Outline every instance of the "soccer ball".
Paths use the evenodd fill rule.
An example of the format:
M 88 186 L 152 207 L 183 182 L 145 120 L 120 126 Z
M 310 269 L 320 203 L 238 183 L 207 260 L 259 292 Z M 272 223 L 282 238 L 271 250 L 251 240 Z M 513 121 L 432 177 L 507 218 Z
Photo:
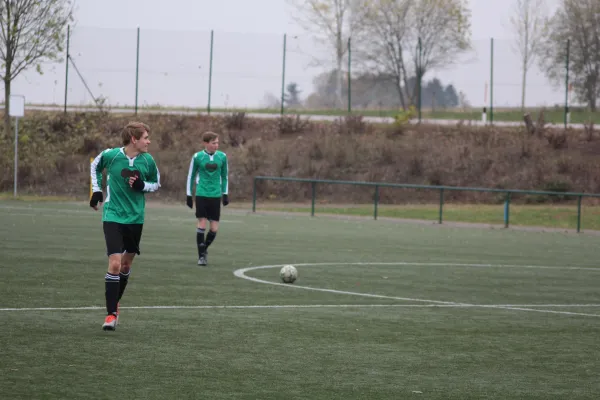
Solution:
M 297 269 L 292 265 L 285 265 L 281 268 L 280 272 L 280 276 L 281 280 L 285 283 L 292 283 L 297 279 L 298 275 Z

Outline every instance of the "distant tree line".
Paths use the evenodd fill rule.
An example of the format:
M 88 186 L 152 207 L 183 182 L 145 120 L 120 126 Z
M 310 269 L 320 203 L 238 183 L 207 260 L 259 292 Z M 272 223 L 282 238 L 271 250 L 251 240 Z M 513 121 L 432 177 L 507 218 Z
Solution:
M 352 74 L 358 73 L 356 88 L 352 88 L 353 101 L 357 93 L 356 104 L 371 104 L 372 99 L 366 93 L 382 94 L 381 103 L 398 104 L 404 108 L 415 104 L 418 100 L 414 78 L 419 77 L 425 80 L 432 71 L 440 70 L 459 61 L 460 57 L 472 49 L 471 32 L 471 13 L 468 0 L 286 0 L 293 8 L 292 17 L 319 42 L 331 50 L 330 55 L 320 60 L 331 72 L 318 78 L 316 93 L 308 97 L 307 102 L 325 102 L 329 107 L 344 108 L 346 101 L 344 90 L 348 56 L 351 52 Z M 508 20 L 514 40 L 513 50 L 521 59 L 522 82 L 521 107 L 525 107 L 527 72 L 534 63 L 538 65 L 551 83 L 559 87 L 565 87 L 567 65 L 575 101 L 586 105 L 595 112 L 600 95 L 600 0 L 559 0 L 553 14 L 546 0 L 506 0 L 507 6 L 512 8 Z M 439 89 L 423 90 L 422 104 L 450 104 Z M 389 87 L 396 89 L 394 102 Z
M 350 83 L 351 87 L 350 101 L 352 109 L 394 109 L 403 107 L 398 98 L 397 90 L 392 83 L 393 77 L 383 75 L 365 74 L 352 79 Z M 314 81 L 314 91 L 304 99 L 301 96 L 301 91 L 298 84 L 294 82 L 289 83 L 284 94 L 284 104 L 286 108 L 331 109 L 336 107 L 337 101 L 336 71 L 332 70 L 316 77 Z M 460 102 L 459 94 L 452 84 L 444 86 L 438 78 L 422 82 L 421 97 L 421 107 L 434 110 L 458 107 Z M 270 94 L 265 96 L 263 106 L 276 109 L 280 107 L 281 100 Z M 348 84 L 346 79 L 342 85 L 342 96 L 348 99 Z M 417 79 L 413 77 L 408 80 L 408 85 L 417 86 Z

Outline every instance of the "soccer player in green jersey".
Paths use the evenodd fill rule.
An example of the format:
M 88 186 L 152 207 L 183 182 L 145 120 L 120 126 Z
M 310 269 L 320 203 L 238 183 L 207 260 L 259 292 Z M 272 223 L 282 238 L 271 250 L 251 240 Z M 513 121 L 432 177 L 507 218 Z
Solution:
M 186 203 L 189 208 L 193 208 L 193 187 L 196 183 L 195 195 L 197 224 L 196 237 L 199 259 L 197 264 L 207 266 L 207 249 L 215 239 L 219 226 L 221 203 L 225 206 L 229 205 L 228 190 L 228 161 L 225 153 L 218 150 L 219 144 L 219 135 L 213 132 L 205 132 L 202 137 L 205 150 L 195 153 L 190 162 L 186 188 L 187 199 Z M 205 239 L 207 220 L 211 224 Z
M 127 285 L 133 260 L 136 254 L 140 254 L 140 243 L 145 214 L 145 193 L 158 191 L 160 184 L 160 174 L 153 158 L 148 152 L 150 128 L 145 123 L 131 122 L 122 130 L 122 142 L 125 147 L 106 149 L 93 160 L 91 167 L 91 174 L 93 193 L 89 204 L 94 210 L 98 210 L 98 203 L 103 202 L 102 181 L 102 173 L 106 169 L 106 194 L 102 214 L 103 227 L 108 257 L 108 270 L 105 276 L 105 294 L 107 314 L 103 326 L 103 330 L 115 330 L 118 321 L 119 311 L 118 305 Z

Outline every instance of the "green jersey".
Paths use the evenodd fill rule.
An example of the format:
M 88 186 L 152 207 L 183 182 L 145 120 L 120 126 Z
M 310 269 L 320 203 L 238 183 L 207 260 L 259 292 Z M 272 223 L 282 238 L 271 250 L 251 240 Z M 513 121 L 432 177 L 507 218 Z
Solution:
M 106 196 L 103 208 L 103 215 L 102 220 L 106 222 L 115 222 L 123 224 L 143 224 L 145 213 L 145 192 L 156 192 L 160 186 L 160 175 L 156 164 L 152 156 L 147 153 L 141 153 L 130 159 L 125 153 L 124 148 L 114 148 L 105 150 L 93 160 L 91 167 L 92 192 L 102 191 L 102 173 L 105 168 L 107 172 L 106 189 Z M 144 188 L 141 193 L 130 187 L 128 182 L 130 177 L 137 173 L 144 182 Z
M 190 163 L 186 189 L 187 196 L 192 196 L 194 182 L 196 185 L 196 191 L 194 195 L 204 197 L 220 197 L 224 194 L 228 194 L 228 161 L 225 153 L 217 150 L 214 154 L 210 154 L 204 150 L 194 154 Z

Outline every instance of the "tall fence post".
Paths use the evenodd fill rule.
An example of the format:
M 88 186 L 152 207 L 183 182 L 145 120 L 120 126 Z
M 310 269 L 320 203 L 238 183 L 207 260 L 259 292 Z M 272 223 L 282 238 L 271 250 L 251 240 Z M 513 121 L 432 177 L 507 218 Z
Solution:
M 138 27 L 137 30 L 137 38 L 136 59 L 136 73 L 135 94 L 135 114 L 137 117 L 138 111 L 138 105 L 139 83 L 139 64 L 140 42 L 140 27 Z
M 419 124 L 422 120 L 422 64 L 422 41 L 420 37 L 418 39 L 418 69 L 417 73 L 418 85 L 418 118 Z
M 564 127 L 566 128 L 570 121 L 569 100 L 569 73 L 570 43 L 570 39 L 568 39 L 566 49 L 566 59 L 565 61 L 566 65 L 565 88 L 565 99 L 564 120 Z
M 285 91 L 285 83 L 286 61 L 286 56 L 287 38 L 287 34 L 284 34 L 283 43 L 283 56 L 282 75 L 281 96 L 281 103 L 280 114 L 283 115 L 284 113 Z
M 375 185 L 374 202 L 374 219 L 376 220 L 378 215 L 378 211 L 379 195 L 379 185 Z
M 444 190 L 442 187 L 440 190 L 439 209 L 439 214 L 438 223 L 442 225 L 443 215 L 444 195 Z
M 18 135 L 18 122 L 19 118 L 15 116 L 15 129 L 14 152 L 14 191 L 13 195 L 16 199 L 17 196 L 18 178 L 18 144 L 19 140 Z M 6 103 L 10 106 L 9 102 L 11 101 L 9 99 L 5 99 Z
M 213 61 L 213 56 L 214 34 L 214 30 L 211 30 L 210 41 L 210 48 L 209 69 L 208 95 L 207 112 L 210 116 L 211 108 L 211 101 L 212 83 Z
M 352 91 L 351 86 L 352 88 L 351 81 L 351 39 L 349 36 L 348 41 L 348 74 L 347 78 L 348 94 L 348 114 L 351 114 L 352 110 L 351 101 L 352 96 L 351 95 Z
M 67 111 L 68 86 L 69 69 L 70 49 L 70 25 L 68 25 L 67 28 L 67 36 L 66 55 L 65 66 L 66 70 L 65 75 L 65 83 L 64 104 L 64 113 L 68 112 Z
M 494 40 L 495 39 L 491 38 L 490 60 L 490 116 L 489 120 L 491 125 L 493 122 L 493 92 L 494 84 L 493 80 L 494 76 Z

